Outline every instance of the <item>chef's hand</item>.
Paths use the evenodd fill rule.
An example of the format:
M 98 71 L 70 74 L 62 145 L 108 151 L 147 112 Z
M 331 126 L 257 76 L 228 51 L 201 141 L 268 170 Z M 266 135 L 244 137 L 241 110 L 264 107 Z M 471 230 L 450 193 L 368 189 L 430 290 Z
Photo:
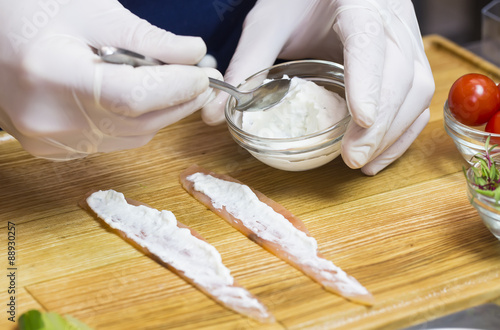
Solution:
M 250 75 L 273 64 L 276 58 L 289 59 L 314 58 L 335 61 L 344 64 L 347 101 L 353 119 L 343 139 L 342 154 L 345 163 L 352 168 L 361 168 L 365 174 L 374 175 L 403 154 L 429 121 L 429 106 L 434 90 L 434 81 L 424 50 L 414 10 L 410 0 L 264 0 L 259 0 L 247 17 L 239 44 L 225 76 L 227 82 L 237 84 Z M 227 97 L 222 93 L 202 111 L 204 120 L 211 125 L 222 121 L 223 105 Z
M 198 110 L 212 98 L 212 90 L 208 85 L 208 76 L 221 77 L 220 73 L 212 69 L 203 69 L 193 66 L 205 55 L 206 46 L 200 38 L 178 36 L 155 27 L 131 13 L 115 0 L 24 0 L 20 1 L 4 1 L 0 8 L 0 127 L 13 135 L 27 151 L 37 156 L 57 160 L 63 160 L 82 157 L 97 152 L 106 152 L 137 147 L 146 144 L 158 130 Z M 93 50 L 105 45 L 126 48 L 176 65 L 134 68 L 130 66 L 103 63 Z

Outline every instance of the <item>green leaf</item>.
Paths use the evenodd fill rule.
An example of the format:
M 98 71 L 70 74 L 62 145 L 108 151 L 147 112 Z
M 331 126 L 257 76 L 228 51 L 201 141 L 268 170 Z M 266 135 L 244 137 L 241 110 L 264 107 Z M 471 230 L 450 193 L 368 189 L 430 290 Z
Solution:
M 488 190 L 478 189 L 474 190 L 480 194 L 490 197 L 494 197 L 494 191 Z
M 30 310 L 20 316 L 19 323 L 19 330 L 92 330 L 92 329 L 80 321 L 75 318 L 68 315 L 62 316 L 54 312 L 41 312 L 37 310 Z
M 480 186 L 483 186 L 487 184 L 487 182 L 484 178 L 480 177 L 476 178 L 476 179 L 475 183 Z
M 40 311 L 36 310 L 31 310 L 27 312 L 26 312 L 20 316 L 19 321 L 19 329 L 21 330 L 26 329 L 24 330 L 39 329 L 43 329 L 44 323 L 42 319 L 42 315 Z
M 479 193 L 483 195 L 495 198 L 496 203 L 500 205 L 500 173 L 495 160 L 491 158 L 491 154 L 498 145 L 496 144 L 490 146 L 490 140 L 491 136 L 488 136 L 485 142 L 485 152 L 474 155 L 474 163 L 470 170 L 470 178 L 465 171 L 465 175 L 469 183 L 475 186 L 475 190 Z
M 62 330 L 67 329 L 67 323 L 64 318 L 60 315 L 56 313 L 52 312 L 42 313 L 42 317 L 44 321 L 45 327 L 44 329 Z

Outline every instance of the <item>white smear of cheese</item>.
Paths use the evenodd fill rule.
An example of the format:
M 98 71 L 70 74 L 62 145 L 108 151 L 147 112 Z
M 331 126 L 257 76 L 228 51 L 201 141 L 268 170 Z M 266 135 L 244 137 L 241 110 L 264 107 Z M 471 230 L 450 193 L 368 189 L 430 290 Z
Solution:
M 279 103 L 273 107 L 264 111 L 247 112 L 243 112 L 242 119 L 242 129 L 247 132 L 260 137 L 271 138 L 293 138 L 315 133 L 330 127 L 344 118 L 348 113 L 346 101 L 339 95 L 324 88 L 311 81 L 296 77 L 292 77 L 290 84 L 290 88 L 284 99 Z
M 123 194 L 112 190 L 95 192 L 87 198 L 87 202 L 91 209 L 112 228 L 124 233 L 132 240 L 169 265 L 181 272 L 188 278 L 202 287 L 222 301 L 232 306 L 235 310 L 253 308 L 258 309 L 262 314 L 267 314 L 265 307 L 247 291 L 243 288 L 230 286 L 235 282 L 229 271 L 223 264 L 220 253 L 210 244 L 192 235 L 188 228 L 178 228 L 176 218 L 172 212 L 164 210 L 160 211 L 146 206 L 136 206 L 128 204 Z
M 194 173 L 186 178 L 194 184 L 194 189 L 208 196 L 215 208 L 220 209 L 224 208 L 230 214 L 241 221 L 244 226 L 249 229 L 260 238 L 278 245 L 282 248 L 283 253 L 291 256 L 296 263 L 313 268 L 315 272 L 321 275 L 324 279 L 344 293 L 365 295 L 370 293 L 356 280 L 330 261 L 318 256 L 318 246 L 316 240 L 297 228 L 281 214 L 276 212 L 267 204 L 262 202 L 248 186 L 237 183 L 219 179 L 203 173 Z

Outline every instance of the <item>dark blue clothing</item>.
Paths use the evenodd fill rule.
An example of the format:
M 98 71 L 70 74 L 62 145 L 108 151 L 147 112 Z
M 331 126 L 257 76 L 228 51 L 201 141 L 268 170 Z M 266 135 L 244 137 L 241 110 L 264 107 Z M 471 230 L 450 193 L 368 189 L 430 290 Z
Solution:
M 180 35 L 201 36 L 207 45 L 207 52 L 217 59 L 219 71 L 224 73 L 233 54 L 240 36 L 243 20 L 257 0 L 140 0 L 119 0 L 125 7 L 138 16 L 163 29 Z

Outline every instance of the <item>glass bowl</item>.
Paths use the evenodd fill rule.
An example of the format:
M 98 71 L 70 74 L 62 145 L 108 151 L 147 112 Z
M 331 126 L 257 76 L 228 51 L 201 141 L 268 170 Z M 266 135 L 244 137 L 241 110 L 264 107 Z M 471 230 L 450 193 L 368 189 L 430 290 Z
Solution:
M 485 225 L 496 238 L 500 240 L 500 202 L 497 203 L 494 198 L 479 193 L 475 190 L 475 186 L 471 183 L 472 175 L 472 168 L 470 168 L 466 171 L 467 179 L 467 195 L 472 206 L 474 206 L 478 212 L 482 220 Z M 491 156 L 495 160 L 500 163 L 500 153 L 496 153 Z M 477 164 L 474 166 L 478 166 Z
M 340 153 L 342 139 L 351 118 L 349 114 L 331 126 L 315 133 L 294 138 L 270 138 L 257 136 L 244 131 L 242 127 L 242 113 L 234 109 L 236 101 L 231 97 L 226 104 L 225 115 L 228 128 L 234 140 L 256 158 L 267 165 L 278 169 L 290 171 L 300 171 L 312 169 L 323 165 L 335 159 Z M 242 90 L 249 90 L 258 86 L 266 79 L 278 79 L 286 75 L 291 78 L 297 77 L 311 81 L 329 90 L 338 94 L 345 99 L 344 73 L 343 65 L 331 62 L 318 60 L 304 60 L 282 63 L 256 73 L 248 78 L 237 87 Z
M 444 107 L 444 124 L 446 132 L 453 140 L 458 150 L 466 161 L 471 165 L 473 164 L 473 156 L 479 153 L 483 154 L 485 151 L 485 143 L 488 136 L 491 136 L 490 142 L 490 146 L 496 144 L 500 144 L 500 134 L 489 133 L 484 131 L 484 126 L 473 127 L 465 125 L 459 122 L 451 113 L 448 106 L 448 102 L 446 100 Z M 500 152 L 500 147 L 495 147 L 494 152 Z

